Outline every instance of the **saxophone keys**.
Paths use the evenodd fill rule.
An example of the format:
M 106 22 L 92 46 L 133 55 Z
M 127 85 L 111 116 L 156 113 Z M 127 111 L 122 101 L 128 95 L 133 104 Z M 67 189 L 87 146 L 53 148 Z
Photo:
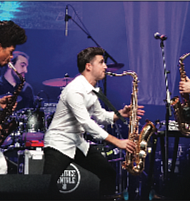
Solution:
M 145 150 L 146 150 L 147 146 L 147 142 L 144 140 L 140 142 L 140 149 Z
M 121 167 L 122 165 L 122 169 L 126 169 L 127 168 L 126 161 L 123 161 Z
M 140 158 L 146 158 L 146 154 L 147 155 L 145 150 L 140 150 L 139 155 Z

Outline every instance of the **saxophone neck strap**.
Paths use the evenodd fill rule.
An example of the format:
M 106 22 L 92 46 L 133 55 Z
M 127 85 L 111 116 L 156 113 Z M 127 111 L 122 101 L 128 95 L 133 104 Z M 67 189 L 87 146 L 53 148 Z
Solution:
M 128 124 L 127 121 L 119 112 L 112 104 L 104 94 L 100 88 L 100 91 L 98 92 L 94 90 L 91 90 L 107 105 L 108 109 L 109 107 L 113 112 L 114 110 L 114 112 L 118 117 L 120 119 L 125 123 L 123 124 Z

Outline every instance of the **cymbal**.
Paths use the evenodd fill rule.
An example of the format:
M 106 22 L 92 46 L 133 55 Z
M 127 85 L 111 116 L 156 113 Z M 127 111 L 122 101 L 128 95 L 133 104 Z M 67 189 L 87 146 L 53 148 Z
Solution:
M 120 69 L 125 65 L 121 63 L 114 63 L 112 64 L 108 64 L 107 67 L 107 71 L 110 72 L 115 72 Z
M 48 86 L 59 87 L 64 87 L 75 78 L 67 77 L 63 77 L 65 78 L 57 78 L 44 81 L 43 84 Z
M 0 95 L 0 98 L 3 98 L 4 96 L 13 95 L 10 93 L 8 94 L 4 94 Z M 17 96 L 17 102 L 19 102 L 23 99 L 22 98 L 21 96 Z

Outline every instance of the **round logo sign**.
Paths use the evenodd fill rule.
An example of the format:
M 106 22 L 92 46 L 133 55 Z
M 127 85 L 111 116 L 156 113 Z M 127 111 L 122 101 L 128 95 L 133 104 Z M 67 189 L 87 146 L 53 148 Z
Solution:
M 68 167 L 62 174 L 59 178 L 57 182 L 57 185 L 60 193 L 69 193 L 74 191 L 78 186 L 80 182 L 81 178 L 81 176 L 79 170 L 75 165 L 71 163 Z

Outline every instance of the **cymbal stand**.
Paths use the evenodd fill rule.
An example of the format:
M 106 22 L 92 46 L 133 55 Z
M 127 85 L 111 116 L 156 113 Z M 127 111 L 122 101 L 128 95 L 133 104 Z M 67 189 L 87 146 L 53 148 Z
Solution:
M 94 39 L 90 34 L 87 30 L 86 32 L 87 29 L 85 28 L 86 30 L 83 29 L 70 15 L 66 14 L 65 17 L 65 22 L 67 19 L 67 22 L 70 18 L 85 34 L 86 34 L 88 39 L 90 39 L 95 43 L 97 47 L 101 47 Z M 104 54 L 105 63 L 107 63 L 107 59 L 110 58 L 116 65 L 117 63 L 110 54 L 109 55 L 107 51 L 105 51 Z M 107 75 L 106 75 L 104 79 L 104 85 L 103 83 L 104 87 L 104 94 L 107 95 L 107 85 L 106 87 L 107 83 L 106 84 L 107 77 L 106 79 Z M 74 9 L 71 5 L 68 4 L 67 7 L 70 6 Z M 79 20 L 81 21 L 80 18 Z M 83 24 L 82 21 L 81 23 Z M 85 27 L 84 24 L 83 26 Z M 78 15 L 77 16 L 78 18 Z
M 164 50 L 164 45 L 163 40 L 165 39 L 161 39 L 160 48 L 161 46 L 162 54 L 164 70 L 165 81 L 166 91 L 166 100 L 164 100 L 166 103 L 166 117 L 165 115 L 166 121 L 165 138 L 165 150 L 164 167 L 164 176 L 165 184 L 167 184 L 168 180 L 168 130 L 169 118 L 171 115 L 171 108 L 170 101 L 171 101 L 170 97 L 170 93 L 168 85 L 168 79 L 167 74 L 168 76 L 169 71 L 167 71 L 166 66 Z
M 117 189 L 119 194 L 123 193 L 122 192 L 122 162 L 120 159 L 117 164 L 116 164 L 118 176 L 118 184 Z M 116 131 L 115 129 L 117 135 L 116 135 L 118 139 L 123 139 L 121 133 L 120 134 L 120 129 L 117 123 L 115 123 L 116 129 Z M 119 149 L 119 158 L 122 159 L 122 151 L 123 150 Z

